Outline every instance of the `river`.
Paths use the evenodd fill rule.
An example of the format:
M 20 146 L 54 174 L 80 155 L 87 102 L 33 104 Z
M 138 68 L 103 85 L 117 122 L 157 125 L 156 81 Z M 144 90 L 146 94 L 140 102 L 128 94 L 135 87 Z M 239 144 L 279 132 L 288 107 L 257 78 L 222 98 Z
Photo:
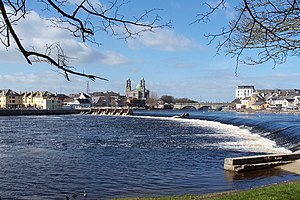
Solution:
M 297 179 L 299 176 L 276 169 L 237 174 L 223 170 L 223 164 L 224 158 L 271 153 L 289 153 L 299 149 L 300 139 L 300 119 L 299 115 L 253 114 L 214 112 L 190 111 L 190 119 L 175 119 L 171 116 L 181 114 L 183 111 L 135 111 L 135 116 L 62 115 L 58 116 L 12 116 L 0 117 L 0 195 L 2 199 L 65 199 L 66 194 L 71 197 L 73 193 L 78 194 L 78 199 L 83 199 L 82 195 L 85 190 L 88 194 L 88 199 L 108 199 L 120 197 L 138 197 L 210 193 L 224 191 L 245 189 L 267 184 Z

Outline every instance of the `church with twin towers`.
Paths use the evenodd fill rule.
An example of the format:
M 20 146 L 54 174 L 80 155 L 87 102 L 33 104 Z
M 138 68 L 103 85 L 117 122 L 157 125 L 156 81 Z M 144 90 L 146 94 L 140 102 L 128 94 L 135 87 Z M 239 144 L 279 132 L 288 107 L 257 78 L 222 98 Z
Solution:
M 143 78 L 141 78 L 140 82 L 137 84 L 135 88 L 132 88 L 132 85 L 131 80 L 129 77 L 126 81 L 126 96 L 128 103 L 132 105 L 133 106 L 138 106 L 143 107 L 146 105 L 146 101 L 149 97 L 150 92 L 146 88 L 145 79 Z

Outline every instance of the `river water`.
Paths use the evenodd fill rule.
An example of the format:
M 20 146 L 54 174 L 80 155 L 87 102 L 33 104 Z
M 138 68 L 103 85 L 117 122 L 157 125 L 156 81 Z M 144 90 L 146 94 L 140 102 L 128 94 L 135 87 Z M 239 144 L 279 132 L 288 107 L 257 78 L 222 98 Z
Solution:
M 5 199 L 65 199 L 66 195 L 78 194 L 78 199 L 83 199 L 82 195 L 85 190 L 88 194 L 88 199 L 110 199 L 120 197 L 137 197 L 194 194 L 204 194 L 214 192 L 245 189 L 267 184 L 297 179 L 299 176 L 276 169 L 237 174 L 223 170 L 223 158 L 270 153 L 286 153 L 298 150 L 300 142 L 300 117 L 296 115 L 254 114 L 190 111 L 190 119 L 175 119 L 171 117 L 183 111 L 136 111 L 134 116 L 106 116 L 84 115 L 48 116 L 18 116 L 0 117 L 0 198 Z

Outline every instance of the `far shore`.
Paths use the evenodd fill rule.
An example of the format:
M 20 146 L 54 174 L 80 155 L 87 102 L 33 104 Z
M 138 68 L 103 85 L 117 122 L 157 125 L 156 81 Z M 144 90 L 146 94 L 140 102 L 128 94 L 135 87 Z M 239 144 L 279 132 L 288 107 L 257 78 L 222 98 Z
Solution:
M 234 109 L 229 109 L 227 110 L 223 110 L 221 111 L 228 112 L 233 112 L 249 114 L 256 113 L 264 113 L 281 114 L 294 114 L 298 115 L 300 114 L 300 110 L 273 110 L 269 109 L 271 110 L 265 109 L 261 110 L 245 109 L 238 110 Z
M 0 109 L 0 116 L 9 116 L 26 115 L 60 115 L 75 114 L 79 114 L 80 112 L 80 110 L 41 110 L 23 109 Z

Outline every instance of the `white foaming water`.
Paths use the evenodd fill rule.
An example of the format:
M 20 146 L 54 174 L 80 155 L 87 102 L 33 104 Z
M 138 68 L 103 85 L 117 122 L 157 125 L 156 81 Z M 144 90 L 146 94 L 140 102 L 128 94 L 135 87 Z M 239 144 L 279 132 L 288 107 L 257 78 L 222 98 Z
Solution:
M 207 144 L 207 147 L 214 147 L 227 150 L 241 151 L 245 152 L 266 153 L 292 153 L 291 151 L 285 148 L 276 146 L 276 142 L 263 137 L 258 134 L 251 133 L 251 131 L 245 127 L 240 127 L 223 123 L 211 121 L 195 119 L 167 118 L 169 117 L 159 117 L 159 119 L 166 120 L 172 120 L 177 121 L 188 126 L 198 126 L 209 130 L 213 130 L 211 134 L 194 134 L 198 137 L 212 137 L 220 139 L 224 138 L 225 141 L 229 139 L 232 141 L 227 141 Z M 146 117 L 149 118 L 158 118 L 156 117 Z

